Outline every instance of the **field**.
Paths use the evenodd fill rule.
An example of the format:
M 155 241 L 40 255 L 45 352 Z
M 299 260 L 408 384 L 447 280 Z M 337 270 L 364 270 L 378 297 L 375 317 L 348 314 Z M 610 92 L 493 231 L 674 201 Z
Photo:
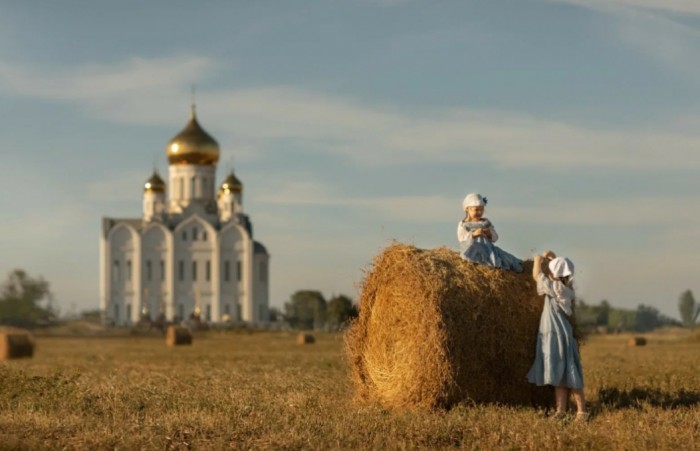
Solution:
M 0 449 L 217 449 L 230 448 L 345 449 L 465 448 L 470 449 L 700 449 L 700 342 L 680 333 L 649 335 L 647 347 L 626 347 L 627 335 L 590 337 L 581 349 L 588 395 L 593 415 L 589 423 L 558 422 L 548 418 L 543 411 L 526 408 L 460 405 L 449 411 L 426 412 L 392 411 L 354 401 L 342 352 L 341 335 L 317 335 L 316 345 L 296 345 L 294 334 L 282 332 L 211 332 L 197 336 L 191 347 L 166 348 L 162 337 L 38 337 L 35 358 L 0 363 Z

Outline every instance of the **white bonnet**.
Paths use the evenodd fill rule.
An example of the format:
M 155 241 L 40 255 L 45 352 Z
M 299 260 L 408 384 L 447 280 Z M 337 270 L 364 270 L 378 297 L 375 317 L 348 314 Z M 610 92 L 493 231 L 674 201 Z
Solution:
M 574 272 L 574 266 L 573 262 L 569 259 L 565 257 L 556 257 L 550 261 L 548 265 L 549 269 L 554 277 L 559 278 L 569 276 L 573 276 Z
M 479 193 L 469 193 L 464 199 L 462 205 L 464 211 L 469 207 L 485 206 L 488 202 L 486 197 L 482 197 Z

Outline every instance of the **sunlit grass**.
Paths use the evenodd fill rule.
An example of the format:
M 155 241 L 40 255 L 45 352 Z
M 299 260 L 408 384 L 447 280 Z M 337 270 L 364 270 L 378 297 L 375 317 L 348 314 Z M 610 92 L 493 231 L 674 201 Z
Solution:
M 168 349 L 161 337 L 39 338 L 35 358 L 0 363 L 0 448 L 5 449 L 128 449 L 317 448 L 438 448 L 639 449 L 691 449 L 700 447 L 700 343 L 663 335 L 649 336 L 649 346 L 627 347 L 627 336 L 593 337 L 581 348 L 588 394 L 594 415 L 588 424 L 554 422 L 535 409 L 461 405 L 447 412 L 391 412 L 374 405 L 355 404 L 341 350 L 341 336 L 318 334 L 316 344 L 297 346 L 293 333 L 228 333 L 212 332 L 195 337 L 194 345 Z

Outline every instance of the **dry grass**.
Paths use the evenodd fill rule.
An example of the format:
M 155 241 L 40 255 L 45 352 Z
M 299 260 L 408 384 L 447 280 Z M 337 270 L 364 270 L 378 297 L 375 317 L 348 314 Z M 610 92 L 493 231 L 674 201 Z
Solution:
M 196 336 L 192 346 L 167 348 L 160 337 L 37 338 L 35 358 L 0 362 L 0 449 L 226 449 L 233 448 L 344 449 L 468 448 L 475 449 L 698 449 L 700 433 L 700 343 L 687 341 L 685 336 L 670 340 L 647 335 L 647 347 L 627 347 L 628 336 L 593 337 L 581 347 L 588 394 L 595 415 L 587 425 L 553 423 L 540 409 L 462 403 L 449 410 L 432 412 L 388 411 L 374 404 L 354 402 L 339 335 L 317 334 L 315 346 L 297 346 L 295 333 L 219 333 L 212 331 Z
M 446 248 L 425 250 L 402 244 L 393 244 L 374 259 L 372 268 L 363 281 L 359 316 L 347 334 L 347 349 L 358 394 L 365 399 L 378 400 L 387 407 L 412 407 L 425 408 L 446 407 L 465 401 L 484 403 L 491 402 L 513 405 L 550 405 L 553 397 L 551 390 L 528 384 L 524 376 L 532 365 L 544 297 L 538 296 L 531 275 L 532 262 L 527 262 L 526 270 L 520 274 L 479 265 L 463 260 L 458 253 Z

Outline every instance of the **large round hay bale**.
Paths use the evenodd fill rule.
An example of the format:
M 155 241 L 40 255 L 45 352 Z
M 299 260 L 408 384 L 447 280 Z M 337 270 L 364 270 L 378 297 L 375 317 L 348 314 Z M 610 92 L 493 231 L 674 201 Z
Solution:
M 362 285 L 359 316 L 352 324 L 345 337 L 354 383 L 360 397 L 378 401 L 388 407 L 413 407 L 424 408 L 447 407 L 463 401 L 517 405 L 551 405 L 553 401 L 552 389 L 548 387 L 539 388 L 527 382 L 526 375 L 533 362 L 543 299 L 538 295 L 531 276 L 532 262 L 526 262 L 524 273 L 520 274 L 471 263 L 461 259 L 458 253 L 446 248 L 423 250 L 408 245 L 393 244 L 374 259 L 372 269 L 367 273 Z
M 628 340 L 628 346 L 644 346 L 648 343 L 647 342 L 646 338 L 642 337 L 633 337 Z
M 8 329 L 6 330 L 0 330 L 0 360 L 6 360 L 18 358 L 28 358 L 33 356 L 35 344 L 33 337 L 29 332 L 18 329 Z
M 187 328 L 179 326 L 172 325 L 168 327 L 166 334 L 166 345 L 170 347 L 174 346 L 185 345 L 191 345 L 193 340 L 193 336 L 191 331 Z
M 311 344 L 315 343 L 315 337 L 310 333 L 306 333 L 300 332 L 297 336 L 297 341 L 296 339 L 297 344 L 303 345 L 304 344 Z

